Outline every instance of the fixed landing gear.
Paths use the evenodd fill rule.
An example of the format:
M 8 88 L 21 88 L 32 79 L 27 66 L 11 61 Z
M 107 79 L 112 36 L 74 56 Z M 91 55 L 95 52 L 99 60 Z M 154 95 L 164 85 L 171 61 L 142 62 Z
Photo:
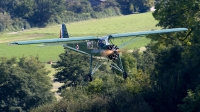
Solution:
M 113 45 L 107 45 L 106 48 L 107 46 L 106 50 L 111 51 L 111 54 L 110 54 L 106 57 L 110 60 L 112 60 L 111 68 L 112 67 L 118 70 L 123 73 L 123 78 L 126 79 L 128 75 L 129 74 L 125 71 L 124 71 L 121 59 L 119 55 L 118 50 L 119 48 L 117 46 Z M 99 61 L 95 66 L 93 69 L 92 64 L 92 54 L 90 54 L 90 68 L 88 76 L 88 80 L 91 82 L 93 80 L 92 77 L 93 73 L 96 72 L 96 71 L 103 63 Z M 117 65 L 116 62 L 113 61 L 118 60 L 119 62 Z
M 123 71 L 123 78 L 126 79 L 128 75 L 129 74 L 125 71 L 124 73 Z
M 89 72 L 88 76 L 90 83 L 92 80 L 92 76 Z

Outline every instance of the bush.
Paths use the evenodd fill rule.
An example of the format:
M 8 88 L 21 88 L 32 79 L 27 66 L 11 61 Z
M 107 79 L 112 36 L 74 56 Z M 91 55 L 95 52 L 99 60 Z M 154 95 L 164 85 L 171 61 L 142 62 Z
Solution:
M 0 31 L 3 31 L 11 27 L 12 27 L 12 20 L 10 16 L 11 15 L 0 13 Z
M 5 28 L 2 22 L 0 22 L 0 32 L 4 30 Z

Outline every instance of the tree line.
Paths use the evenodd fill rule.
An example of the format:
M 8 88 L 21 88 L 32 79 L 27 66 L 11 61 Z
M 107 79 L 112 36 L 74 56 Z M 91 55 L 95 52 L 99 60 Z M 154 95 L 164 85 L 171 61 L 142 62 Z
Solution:
M 149 10 L 149 9 L 153 4 L 152 0 L 142 0 L 139 2 L 136 0 L 109 0 L 102 2 L 99 0 L 94 1 L 94 3 L 89 0 L 1 0 L 0 3 L 0 31 L 20 29 L 23 27 L 24 28 L 39 27 L 43 27 L 47 25 L 47 24 L 58 23 L 77 21 L 89 19 L 94 18 L 100 18 L 119 15 L 124 14 L 131 14 L 134 12 L 145 12 Z

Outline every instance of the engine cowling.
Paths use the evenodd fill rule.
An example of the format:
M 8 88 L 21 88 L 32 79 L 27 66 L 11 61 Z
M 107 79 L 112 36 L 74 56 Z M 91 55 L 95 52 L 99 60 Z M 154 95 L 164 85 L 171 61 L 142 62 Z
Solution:
M 119 55 L 118 50 L 119 48 L 115 45 L 108 45 L 106 46 L 106 50 L 110 51 L 110 52 L 107 56 L 107 58 L 111 60 L 115 60 L 118 59 L 118 53 Z

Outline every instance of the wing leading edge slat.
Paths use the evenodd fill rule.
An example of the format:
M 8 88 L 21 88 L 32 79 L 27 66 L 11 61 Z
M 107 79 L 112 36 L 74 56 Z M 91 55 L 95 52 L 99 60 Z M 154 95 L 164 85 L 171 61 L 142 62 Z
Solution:
M 189 29 L 185 28 L 172 28 L 174 29 L 169 29 L 157 30 L 147 31 L 135 32 L 125 33 L 117 34 L 113 34 L 109 35 L 112 36 L 109 38 L 117 38 L 121 37 L 136 36 L 142 35 L 155 34 L 166 33 L 175 32 L 186 31 Z

